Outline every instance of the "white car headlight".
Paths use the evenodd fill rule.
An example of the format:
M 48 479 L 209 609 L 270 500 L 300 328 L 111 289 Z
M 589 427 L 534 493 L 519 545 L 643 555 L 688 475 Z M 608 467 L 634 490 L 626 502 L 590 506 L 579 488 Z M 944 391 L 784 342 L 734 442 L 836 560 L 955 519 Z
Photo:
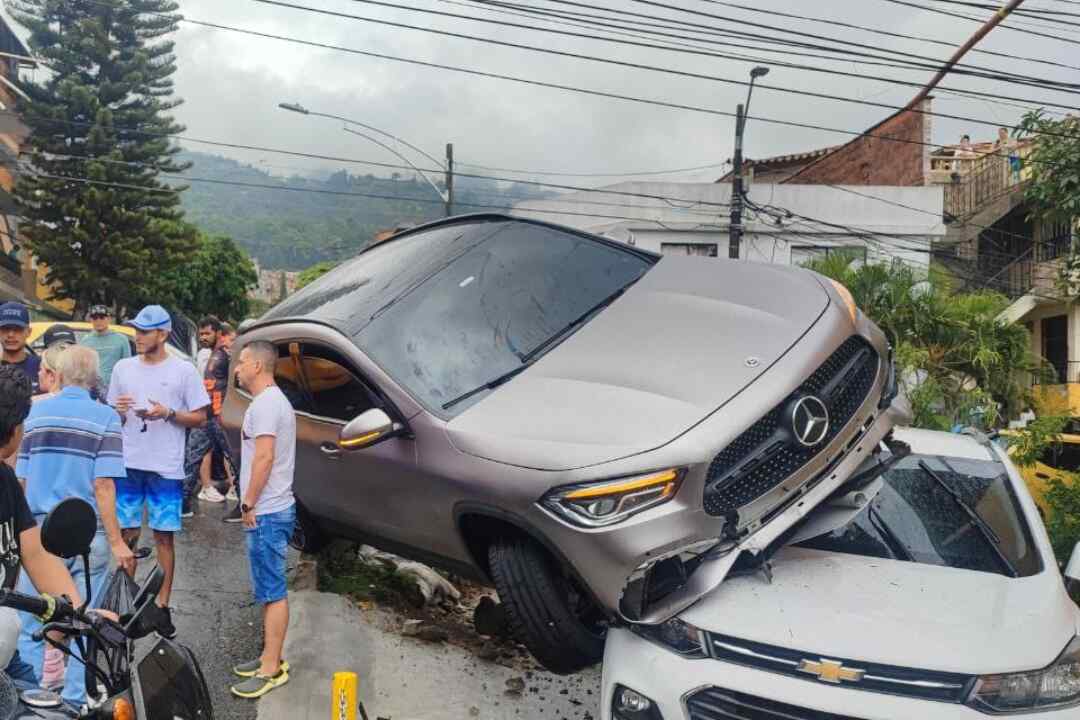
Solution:
M 620 522 L 635 514 L 669 501 L 674 497 L 684 474 L 684 469 L 671 469 L 644 475 L 559 488 L 547 494 L 540 502 L 543 506 L 573 523 L 593 527 L 600 527 Z
M 1080 706 L 1080 637 L 1076 637 L 1053 664 L 1042 670 L 979 677 L 968 702 L 972 707 L 986 713 L 999 714 Z
M 702 659 L 708 657 L 704 632 L 698 628 L 677 618 L 673 618 L 659 625 L 633 625 L 630 630 L 670 651 L 689 659 Z

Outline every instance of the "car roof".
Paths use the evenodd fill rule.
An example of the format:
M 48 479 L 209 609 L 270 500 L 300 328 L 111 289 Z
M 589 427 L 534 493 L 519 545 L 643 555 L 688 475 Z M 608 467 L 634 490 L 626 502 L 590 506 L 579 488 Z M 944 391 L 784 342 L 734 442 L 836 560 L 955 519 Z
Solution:
M 49 328 L 55 325 L 63 325 L 74 331 L 87 331 L 92 330 L 92 324 L 85 322 L 51 321 L 39 321 L 30 323 L 30 334 L 27 340 L 28 344 L 33 342 L 41 336 Z M 112 324 L 108 327 L 114 331 L 133 337 L 135 335 L 133 327 L 123 325 Z
M 991 449 L 974 436 L 966 434 L 902 427 L 896 427 L 894 431 L 894 438 L 909 445 L 914 454 L 954 457 L 976 460 L 996 461 L 998 459 Z

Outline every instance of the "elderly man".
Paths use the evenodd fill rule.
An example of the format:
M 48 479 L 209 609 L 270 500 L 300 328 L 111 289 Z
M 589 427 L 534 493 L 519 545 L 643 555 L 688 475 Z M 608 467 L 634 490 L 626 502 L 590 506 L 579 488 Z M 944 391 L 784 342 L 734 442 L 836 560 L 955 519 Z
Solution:
M 0 305 L 0 345 L 2 345 L 2 355 L 0 361 L 3 365 L 13 365 L 21 370 L 30 381 L 33 395 L 38 393 L 39 358 L 27 350 L 26 343 L 29 333 L 30 315 L 26 306 L 16 302 L 8 302 Z
M 137 357 L 121 360 L 114 366 L 107 401 L 119 412 L 123 428 L 123 451 L 127 477 L 117 482 L 117 512 L 125 541 L 135 543 L 141 532 L 144 507 L 148 510 L 149 526 L 154 536 L 157 560 L 166 576 L 156 600 L 163 610 L 158 626 L 159 634 L 172 638 L 175 634 L 169 603 L 175 569 L 174 535 L 181 527 L 186 430 L 205 425 L 210 400 L 193 364 L 167 354 L 165 343 L 172 329 L 171 318 L 162 306 L 153 305 L 143 308 L 131 322 L 136 331 Z
M 81 593 L 61 560 L 45 551 L 41 544 L 40 531 L 14 473 L 7 465 L 0 463 L 0 589 L 9 590 L 15 588 L 17 576 L 27 575 L 39 590 L 56 596 L 67 595 L 77 603 Z M 0 460 L 15 454 L 23 438 L 24 422 L 31 408 L 31 389 L 29 380 L 24 373 L 11 366 L 1 366 L 0 371 Z M 38 678 L 33 668 L 22 660 L 16 651 L 3 668 L 6 674 L 13 679 L 35 685 Z M 14 629 L 10 625 L 12 618 L 7 616 L 1 620 L 5 625 L 5 635 Z M 27 571 L 20 574 L 20 567 Z
M 98 379 L 99 365 L 97 353 L 88 348 L 72 345 L 56 353 L 55 372 L 60 388 L 58 393 L 34 403 L 25 424 L 25 434 L 19 450 L 16 475 L 24 485 L 30 509 L 38 523 L 64 498 L 79 497 L 95 507 L 100 525 L 91 547 L 89 574 L 92 602 L 101 592 L 109 570 L 110 552 L 120 566 L 132 574 L 135 568 L 133 553 L 123 541 L 116 513 L 115 481 L 124 477 L 120 418 L 112 408 L 91 399 L 89 389 Z M 32 637 L 41 627 L 36 618 L 24 613 L 19 645 L 19 655 L 41 675 L 44 645 Z M 81 662 L 71 662 L 68 667 L 63 694 L 65 700 L 78 705 L 85 700 L 85 675 Z M 82 559 L 65 560 L 68 570 L 80 587 L 86 583 Z M 23 577 L 18 588 L 24 592 L 35 592 L 30 578 Z

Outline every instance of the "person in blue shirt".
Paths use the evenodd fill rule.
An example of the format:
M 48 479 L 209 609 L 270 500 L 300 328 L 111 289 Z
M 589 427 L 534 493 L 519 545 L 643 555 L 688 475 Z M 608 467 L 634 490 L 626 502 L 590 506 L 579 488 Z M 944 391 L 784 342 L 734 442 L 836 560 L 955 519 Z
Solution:
M 116 512 L 115 480 L 125 478 L 120 416 L 112 408 L 91 399 L 89 389 L 98 379 L 98 354 L 88 347 L 68 346 L 55 360 L 60 389 L 55 396 L 42 399 L 34 404 L 26 421 L 15 473 L 24 486 L 30 510 L 38 522 L 62 500 L 69 497 L 80 497 L 95 507 L 100 525 L 91 547 L 89 571 L 91 602 L 101 593 L 108 574 L 111 555 L 125 572 L 134 573 L 135 560 L 131 549 L 123 540 Z M 35 617 L 24 613 L 18 653 L 40 676 L 45 646 L 32 636 L 41 626 Z M 85 674 L 81 663 L 69 661 L 62 697 L 76 706 L 85 700 Z M 69 572 L 80 587 L 85 587 L 84 568 L 81 557 L 66 561 Z M 35 592 L 30 578 L 22 577 L 17 588 L 23 592 Z

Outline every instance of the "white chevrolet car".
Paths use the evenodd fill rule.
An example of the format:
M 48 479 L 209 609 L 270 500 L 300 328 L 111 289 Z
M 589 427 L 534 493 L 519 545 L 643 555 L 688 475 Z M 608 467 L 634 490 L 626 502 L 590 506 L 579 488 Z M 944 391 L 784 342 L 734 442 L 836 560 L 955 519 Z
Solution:
M 995 445 L 964 435 L 898 429 L 894 436 L 912 449 L 869 485 L 817 508 L 767 563 L 747 562 L 717 589 L 668 623 L 611 630 L 607 639 L 603 677 L 602 720 L 974 720 L 996 715 L 1047 720 L 1080 719 L 1080 608 L 1069 599 L 1065 582 L 1080 579 L 1080 545 L 1063 579 L 1035 505 L 1014 465 Z

